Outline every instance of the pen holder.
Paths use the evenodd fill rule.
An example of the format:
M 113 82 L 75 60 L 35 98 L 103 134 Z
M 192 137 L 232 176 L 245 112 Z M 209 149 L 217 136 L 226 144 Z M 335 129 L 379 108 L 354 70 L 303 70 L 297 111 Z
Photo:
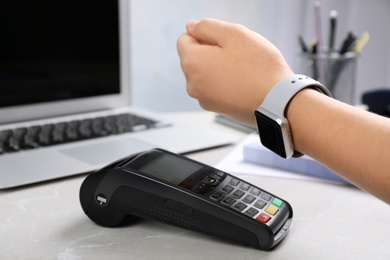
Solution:
M 336 53 L 326 54 L 328 53 L 316 54 L 301 54 L 301 64 L 299 73 L 309 76 L 317 80 L 327 87 L 333 95 L 333 97 L 343 102 L 354 105 L 355 101 L 355 77 L 358 57 L 355 53 L 349 52 L 342 55 Z

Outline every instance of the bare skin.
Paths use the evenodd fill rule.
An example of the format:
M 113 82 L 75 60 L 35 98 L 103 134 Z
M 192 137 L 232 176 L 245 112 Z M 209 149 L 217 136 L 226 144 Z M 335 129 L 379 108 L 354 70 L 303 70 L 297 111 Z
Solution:
M 204 109 L 216 112 L 247 124 L 255 126 L 254 111 L 261 104 L 269 90 L 280 80 L 294 73 L 291 69 L 278 49 L 264 37 L 240 25 L 228 23 L 212 19 L 206 19 L 201 21 L 188 21 L 187 26 L 187 33 L 182 35 L 179 39 L 177 45 L 183 71 L 187 81 L 187 90 L 190 96 L 197 99 Z M 286 115 L 290 123 L 295 149 L 310 156 L 327 166 L 352 183 L 382 200 L 390 205 L 390 119 L 370 113 L 330 98 L 312 89 L 305 89 L 297 94 L 289 104 Z

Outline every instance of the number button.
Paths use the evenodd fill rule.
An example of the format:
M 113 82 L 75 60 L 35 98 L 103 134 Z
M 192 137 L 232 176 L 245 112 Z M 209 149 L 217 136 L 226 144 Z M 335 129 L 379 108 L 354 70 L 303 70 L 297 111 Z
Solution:
M 226 197 L 222 202 L 224 204 L 229 205 L 235 202 L 235 200 L 234 199 L 230 197 Z
M 217 200 L 224 196 L 221 192 L 217 192 L 215 193 L 209 197 L 213 198 L 211 199 Z
M 256 196 L 258 196 L 260 193 L 261 192 L 260 189 L 256 188 L 252 188 L 250 192 L 252 194 Z
M 249 208 L 244 214 L 245 214 L 251 217 L 254 217 L 259 211 L 253 208 Z
M 266 202 L 262 200 L 258 200 L 254 205 L 256 208 L 263 209 L 264 207 L 267 203 Z
M 229 185 L 230 184 L 234 186 L 237 186 L 238 185 L 240 181 L 237 179 L 232 179 L 229 181 Z
M 241 202 L 240 202 L 235 205 L 234 206 L 235 209 L 239 211 L 241 211 L 247 207 L 247 205 Z
M 249 184 L 245 183 L 241 183 L 240 188 L 241 189 L 246 191 L 250 188 Z
M 267 201 L 269 201 L 271 197 L 268 193 L 263 192 L 261 195 L 261 198 Z
M 221 190 L 222 192 L 227 194 L 231 192 L 234 188 L 232 186 L 228 185 L 224 186 Z
M 250 204 L 255 200 L 255 197 L 252 195 L 248 194 L 243 200 L 245 203 Z
M 241 198 L 245 193 L 244 191 L 240 190 L 237 189 L 232 195 L 232 197 L 233 197 L 237 199 Z

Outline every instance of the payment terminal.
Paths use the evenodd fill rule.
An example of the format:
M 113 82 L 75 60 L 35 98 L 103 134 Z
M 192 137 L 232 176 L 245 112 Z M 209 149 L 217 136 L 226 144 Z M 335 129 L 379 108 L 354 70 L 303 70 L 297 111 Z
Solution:
M 160 149 L 152 149 L 117 161 L 89 175 L 84 181 L 80 189 L 80 201 L 85 214 L 93 221 L 100 225 L 110 227 L 121 224 L 126 217 L 130 215 L 178 226 L 184 228 L 217 236 L 264 250 L 271 249 L 285 237 L 292 221 L 292 209 L 289 203 L 283 199 L 254 185 L 227 173 L 177 154 Z

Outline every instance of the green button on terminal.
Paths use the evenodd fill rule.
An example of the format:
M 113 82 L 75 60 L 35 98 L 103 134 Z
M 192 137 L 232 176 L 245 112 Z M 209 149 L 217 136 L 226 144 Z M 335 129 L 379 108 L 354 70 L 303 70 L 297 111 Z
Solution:
M 277 198 L 274 198 L 272 202 L 272 204 L 278 207 L 281 207 L 283 205 L 283 201 Z

